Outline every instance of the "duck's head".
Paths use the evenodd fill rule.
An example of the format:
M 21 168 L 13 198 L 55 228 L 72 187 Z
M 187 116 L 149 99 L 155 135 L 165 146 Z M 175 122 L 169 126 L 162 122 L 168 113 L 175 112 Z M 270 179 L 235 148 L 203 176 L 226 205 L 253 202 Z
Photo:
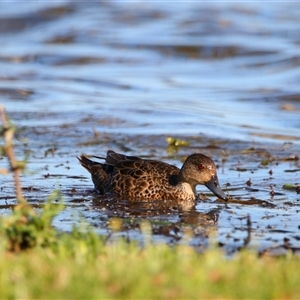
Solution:
M 219 183 L 217 175 L 217 170 L 215 165 L 213 161 L 208 157 L 202 154 L 191 154 L 186 160 L 183 165 L 179 176 L 181 180 L 186 182 L 190 184 L 194 190 L 197 184 L 204 185 L 212 192 L 218 197 L 224 200 L 228 200 L 228 198 L 222 190 Z

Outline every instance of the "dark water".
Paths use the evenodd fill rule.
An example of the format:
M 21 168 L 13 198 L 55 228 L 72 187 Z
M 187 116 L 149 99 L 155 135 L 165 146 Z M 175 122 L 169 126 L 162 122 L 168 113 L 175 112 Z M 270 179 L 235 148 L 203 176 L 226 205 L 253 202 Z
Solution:
M 153 239 L 159 242 L 178 243 L 190 243 L 197 248 L 205 248 L 208 244 L 219 242 L 229 252 L 244 245 L 251 229 L 251 240 L 249 245 L 262 250 L 274 247 L 279 251 L 292 247 L 298 249 L 300 219 L 298 213 L 300 196 L 292 189 L 283 189 L 284 184 L 298 185 L 300 181 L 299 151 L 300 125 L 300 24 L 300 2 L 215 2 L 211 3 L 181 2 L 133 2 L 103 1 L 86 3 L 73 1 L 47 2 L 0 2 L 0 98 L 9 115 L 19 128 L 16 150 L 21 159 L 26 151 L 30 156 L 27 170 L 23 177 L 24 192 L 31 203 L 43 203 L 53 189 L 58 188 L 63 192 L 66 209 L 55 221 L 56 226 L 65 230 L 85 219 L 101 233 L 108 234 L 117 217 L 122 217 L 122 223 L 117 234 L 140 239 L 143 220 L 149 220 L 154 234 Z M 183 157 L 193 152 L 202 152 L 212 157 L 219 166 L 219 180 L 237 202 L 228 204 L 220 203 L 202 187 L 198 192 L 205 192 L 209 200 L 198 201 L 193 208 L 176 204 L 116 203 L 110 199 L 102 199 L 92 191 L 92 185 L 85 170 L 78 165 L 76 156 L 82 153 L 102 155 L 110 148 L 119 151 L 164 160 L 180 166 Z M 2 184 L 1 205 L 15 204 L 11 177 L 0 177 Z M 190 147 L 169 147 L 165 140 L 167 136 L 184 139 L 190 142 Z M 252 226 L 246 222 L 249 214 Z M 7 166 L 4 158 L 0 165 Z M 251 178 L 252 185 L 245 184 Z

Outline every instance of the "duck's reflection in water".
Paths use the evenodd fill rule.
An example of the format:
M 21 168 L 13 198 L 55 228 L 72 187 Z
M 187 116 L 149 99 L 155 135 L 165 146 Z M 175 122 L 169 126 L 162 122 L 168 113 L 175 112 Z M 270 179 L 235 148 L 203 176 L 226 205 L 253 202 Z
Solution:
M 196 201 L 159 200 L 155 201 L 140 201 L 136 202 L 124 200 L 120 200 L 113 198 L 109 198 L 106 196 L 98 195 L 93 198 L 92 204 L 93 208 L 100 210 L 109 217 L 146 219 L 150 221 L 165 221 L 166 217 L 170 222 L 179 222 L 183 225 L 213 225 L 217 224 L 218 219 L 221 208 L 215 206 L 207 212 L 200 212 L 196 210 Z
M 214 203 L 214 208 L 206 212 L 201 212 L 196 210 L 197 201 L 143 201 L 135 202 L 124 200 L 119 200 L 100 195 L 94 195 L 92 202 L 92 209 L 99 212 L 99 221 L 105 217 L 107 221 L 108 236 L 107 239 L 111 241 L 122 237 L 129 241 L 136 240 L 143 246 L 145 239 L 145 231 L 143 226 L 147 223 L 148 229 L 146 234 L 151 241 L 172 245 L 175 244 L 189 245 L 196 249 L 196 251 L 202 252 L 207 248 L 211 241 L 211 237 L 216 238 L 217 224 L 220 212 L 223 206 L 218 207 Z M 93 222 L 97 227 L 97 220 L 94 215 Z

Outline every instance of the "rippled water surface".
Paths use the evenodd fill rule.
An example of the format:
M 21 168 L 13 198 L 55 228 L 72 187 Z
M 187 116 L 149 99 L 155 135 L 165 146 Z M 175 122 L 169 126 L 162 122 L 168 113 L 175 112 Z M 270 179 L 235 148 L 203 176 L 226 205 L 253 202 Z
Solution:
M 295 189 L 286 187 L 300 184 L 299 148 L 300 106 L 300 2 L 211 2 L 136 2 L 102 1 L 89 3 L 69 1 L 0 3 L 0 98 L 10 117 L 19 128 L 16 152 L 20 158 L 29 153 L 28 170 L 22 177 L 25 195 L 32 203 L 41 204 L 56 187 L 62 189 L 66 208 L 55 221 L 55 226 L 68 231 L 71 225 L 79 223 L 83 215 L 100 233 L 109 234 L 111 221 L 118 217 L 123 219 L 118 234 L 140 239 L 140 223 L 145 219 L 150 220 L 155 240 L 170 243 L 190 243 L 197 248 L 205 248 L 208 244 L 218 242 L 229 253 L 247 243 L 263 251 L 267 249 L 282 251 L 299 248 L 299 196 Z M 76 156 L 82 153 L 104 155 L 108 149 L 167 161 L 180 166 L 184 157 L 194 152 L 202 152 L 211 156 L 219 167 L 219 179 L 223 187 L 234 199 L 233 203 L 220 203 L 204 188 L 199 188 L 199 192 L 207 194 L 192 207 L 167 203 L 137 203 L 117 202 L 94 194 L 88 174 L 78 164 Z M 12 179 L 8 176 L 0 178 L 2 185 L 1 207 L 4 214 L 15 201 Z M 189 147 L 170 147 L 165 140 L 169 136 L 190 142 Z M 6 165 L 6 159 L 1 159 L 1 165 Z

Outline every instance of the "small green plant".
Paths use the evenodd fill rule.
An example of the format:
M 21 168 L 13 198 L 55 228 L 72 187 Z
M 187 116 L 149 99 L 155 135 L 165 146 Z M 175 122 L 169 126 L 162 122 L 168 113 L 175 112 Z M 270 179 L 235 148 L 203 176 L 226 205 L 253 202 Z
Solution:
M 0 223 L 1 233 L 7 238 L 7 250 L 16 252 L 38 246 L 44 247 L 49 246 L 57 241 L 58 232 L 52 225 L 53 218 L 61 211 L 63 206 L 61 203 L 57 204 L 53 203 L 53 198 L 60 198 L 59 192 L 54 192 L 49 198 L 39 213 L 29 204 L 19 204 L 14 208 L 13 213 L 6 217 L 0 219 Z

